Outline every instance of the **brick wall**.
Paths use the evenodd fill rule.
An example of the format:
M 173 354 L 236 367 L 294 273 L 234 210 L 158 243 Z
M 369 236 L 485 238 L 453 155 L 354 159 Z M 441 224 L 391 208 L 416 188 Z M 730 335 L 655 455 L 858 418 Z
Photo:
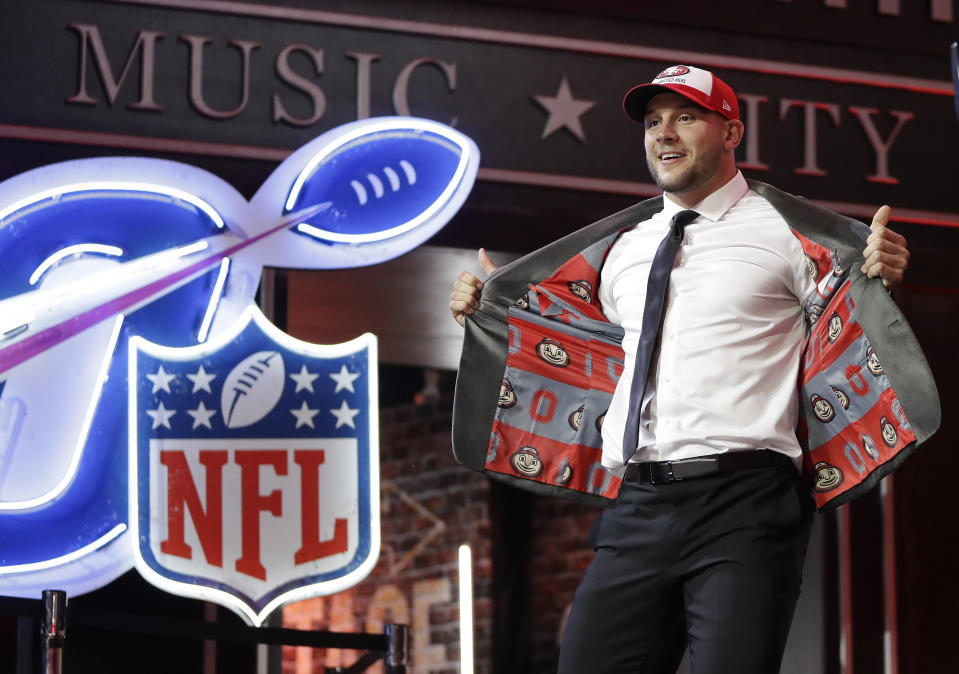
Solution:
M 565 616 L 576 588 L 593 556 L 593 552 L 588 543 L 588 531 L 599 510 L 563 500 L 538 497 L 534 502 L 531 533 L 533 553 L 530 558 L 529 573 L 531 586 L 530 599 L 532 615 L 536 616 L 533 637 L 535 653 L 531 666 L 531 671 L 544 674 L 556 671 L 558 641 Z
M 385 623 L 404 622 L 411 627 L 412 672 L 416 674 L 445 674 L 459 671 L 458 547 L 468 543 L 473 555 L 475 659 L 477 673 L 489 671 L 492 605 L 489 588 L 492 571 L 490 560 L 489 483 L 482 475 L 457 466 L 450 449 L 450 402 L 448 398 L 436 404 L 409 404 L 380 409 L 380 424 L 382 545 L 379 560 L 370 577 L 346 592 L 287 605 L 282 613 L 284 626 L 306 629 L 381 632 Z M 327 667 L 351 665 L 359 655 L 355 652 L 284 648 L 283 674 L 311 674 Z M 384 671 L 381 663 L 368 671 Z
M 498 484 L 455 463 L 450 448 L 451 399 L 446 395 L 438 404 L 406 404 L 381 409 L 382 548 L 377 566 L 366 580 L 344 593 L 291 604 L 284 609 L 284 627 L 377 632 L 388 622 L 402 622 L 411 625 L 413 674 L 451 674 L 459 671 L 458 547 L 465 542 L 472 548 L 474 583 L 474 627 L 475 671 L 480 674 L 546 673 L 555 672 L 558 635 L 565 610 L 591 556 L 586 537 L 596 510 L 557 500 L 536 498 Z M 284 648 L 283 674 L 321 674 L 325 667 L 352 665 L 358 652 Z M 384 671 L 379 664 L 371 672 Z

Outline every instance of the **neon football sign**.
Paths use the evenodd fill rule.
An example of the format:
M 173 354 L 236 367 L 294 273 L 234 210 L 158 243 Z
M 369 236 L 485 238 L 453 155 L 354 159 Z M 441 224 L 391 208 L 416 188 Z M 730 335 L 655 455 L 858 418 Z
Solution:
M 472 188 L 479 162 L 477 147 L 464 135 L 433 121 L 400 117 L 363 120 L 339 127 L 306 144 L 281 163 L 249 202 L 225 181 L 195 167 L 159 159 L 104 158 L 67 162 L 29 171 L 0 184 L 0 420 L 0 593 L 32 597 L 55 585 L 75 594 L 98 588 L 133 566 L 164 589 L 220 601 L 257 625 L 275 607 L 294 598 L 337 591 L 357 581 L 373 567 L 378 546 L 375 401 L 375 344 L 370 336 L 350 345 L 312 346 L 285 336 L 258 314 L 253 301 L 263 266 L 324 269 L 364 266 L 388 260 L 421 244 L 453 216 Z M 345 537 L 348 549 L 285 566 L 276 585 L 222 555 L 250 557 L 259 519 L 272 516 L 290 524 L 303 545 Z M 320 516 L 289 503 L 323 494 L 324 474 L 356 486 L 356 513 L 323 521 L 326 503 L 318 503 Z M 211 495 L 240 490 L 248 523 L 218 520 Z M 156 548 L 180 522 L 167 516 L 178 508 L 188 513 L 186 530 L 196 545 L 168 543 L 166 549 L 197 551 L 189 560 Z M 367 393 L 348 400 L 333 374 Z M 244 451 L 244 433 L 259 440 L 264 456 Z M 205 554 L 215 548 L 210 521 L 221 527 L 222 552 Z M 166 390 L 174 380 L 192 390 L 179 397 Z M 191 482 L 169 487 L 171 476 Z M 161 513 L 171 495 L 178 503 Z M 190 358 L 197 366 L 175 368 Z M 206 385 L 193 393 L 193 379 Z M 234 533 L 242 549 L 232 550 Z M 274 354 L 260 364 L 255 356 Z M 153 358 L 157 368 L 140 365 Z

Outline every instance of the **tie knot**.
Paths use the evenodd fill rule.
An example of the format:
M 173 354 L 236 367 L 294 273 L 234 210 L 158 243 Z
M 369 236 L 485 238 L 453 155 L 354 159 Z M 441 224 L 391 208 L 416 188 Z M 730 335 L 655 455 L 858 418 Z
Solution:
M 679 212 L 678 212 L 672 217 L 671 224 L 671 231 L 675 236 L 682 237 L 683 235 L 685 226 L 700 215 L 694 210 L 684 210 Z

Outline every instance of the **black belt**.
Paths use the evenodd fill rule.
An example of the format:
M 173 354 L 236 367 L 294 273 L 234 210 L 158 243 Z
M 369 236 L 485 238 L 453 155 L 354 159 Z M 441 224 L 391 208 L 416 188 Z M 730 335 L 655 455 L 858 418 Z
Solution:
M 767 449 L 738 451 L 710 456 L 685 459 L 673 461 L 627 463 L 624 481 L 652 484 L 656 485 L 697 478 L 728 471 L 753 468 L 779 466 L 793 466 L 792 460 L 782 453 Z

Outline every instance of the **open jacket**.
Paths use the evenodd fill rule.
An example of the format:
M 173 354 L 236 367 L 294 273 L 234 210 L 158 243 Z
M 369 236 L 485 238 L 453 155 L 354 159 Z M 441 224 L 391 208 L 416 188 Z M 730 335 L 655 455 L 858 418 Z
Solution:
M 582 229 L 495 271 L 486 281 L 479 309 L 468 319 L 457 381 L 453 417 L 453 452 L 458 461 L 493 478 L 542 494 L 601 504 L 615 498 L 621 480 L 601 466 L 601 425 L 623 366 L 622 328 L 606 320 L 598 300 L 599 273 L 604 258 L 618 235 L 662 210 L 662 196 L 637 204 Z M 839 505 L 870 489 L 937 429 L 940 416 L 938 396 L 931 372 L 909 325 L 878 279 L 870 279 L 860 272 L 864 242 L 870 230 L 864 225 L 752 180 L 749 186 L 777 208 L 801 244 L 818 288 L 802 302 L 809 330 L 798 383 L 801 412 L 797 436 L 804 451 L 804 472 L 820 509 Z

